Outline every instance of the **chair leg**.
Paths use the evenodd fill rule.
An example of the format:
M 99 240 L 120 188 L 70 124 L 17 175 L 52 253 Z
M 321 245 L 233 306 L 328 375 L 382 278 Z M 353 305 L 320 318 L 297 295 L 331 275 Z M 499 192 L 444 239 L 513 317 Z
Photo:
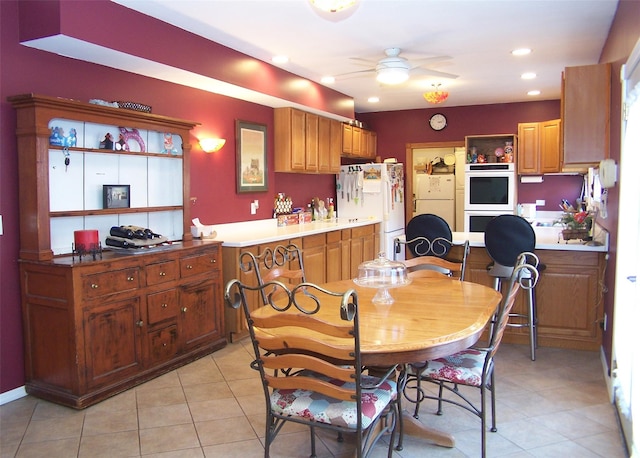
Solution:
M 311 449 L 311 453 L 312 451 L 310 458 L 316 458 L 316 452 L 315 433 L 315 428 L 312 426 L 310 426 L 310 431 Z
M 482 458 L 486 457 L 486 394 L 486 381 L 484 380 L 480 387 L 481 395 L 480 413 L 481 425 L 481 438 Z
M 536 313 L 534 288 L 528 289 L 528 305 L 529 307 L 528 314 L 530 341 L 531 360 L 534 361 L 536 357 L 535 352 L 537 345 L 537 320 Z
M 440 381 L 439 383 L 438 404 L 438 408 L 436 414 L 438 415 L 442 415 L 443 413 L 442 406 L 443 400 L 442 402 L 443 396 L 444 386 L 444 382 Z
M 494 373 L 492 369 L 490 377 L 491 404 L 492 414 L 492 423 L 491 432 L 497 432 L 496 419 L 496 409 L 495 386 L 495 382 Z

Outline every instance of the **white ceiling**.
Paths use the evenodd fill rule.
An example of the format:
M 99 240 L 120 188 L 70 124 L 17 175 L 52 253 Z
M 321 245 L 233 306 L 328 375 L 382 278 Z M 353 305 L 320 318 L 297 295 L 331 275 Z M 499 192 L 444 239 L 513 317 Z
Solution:
M 560 99 L 561 73 L 566 66 L 597 64 L 617 6 L 617 0 L 362 0 L 350 16 L 339 21 L 328 20 L 318 15 L 306 0 L 112 0 L 118 3 L 267 62 L 276 54 L 287 54 L 290 62 L 278 67 L 317 82 L 327 74 L 338 75 L 374 67 L 386 48 L 398 47 L 410 62 L 429 57 L 450 56 L 429 66 L 433 70 L 459 75 L 456 79 L 435 77 L 412 70 L 410 80 L 401 86 L 383 86 L 376 82 L 374 72 L 339 78 L 329 87 L 354 98 L 356 113 L 432 107 L 420 95 L 436 82 L 451 93 L 448 100 L 439 106 L 455 106 Z M 519 47 L 529 47 L 534 50 L 529 56 L 515 57 L 509 53 Z M 535 71 L 537 79 L 521 80 L 520 74 Z M 536 98 L 526 95 L 531 88 L 542 91 Z M 376 105 L 366 101 L 372 95 L 381 99 Z M 353 58 L 369 59 L 373 63 L 368 66 Z

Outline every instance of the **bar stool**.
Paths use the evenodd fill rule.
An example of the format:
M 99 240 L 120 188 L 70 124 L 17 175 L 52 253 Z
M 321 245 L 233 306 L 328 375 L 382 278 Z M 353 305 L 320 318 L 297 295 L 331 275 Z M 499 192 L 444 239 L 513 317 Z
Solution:
M 501 280 L 510 278 L 519 254 L 526 253 L 527 257 L 526 262 L 532 265 L 541 271 L 544 267 L 533 252 L 535 247 L 536 241 L 535 233 L 530 223 L 525 219 L 516 215 L 505 214 L 493 218 L 487 225 L 485 229 L 485 246 L 488 253 L 493 262 L 487 268 L 488 275 L 494 278 L 494 289 L 501 291 Z M 515 323 L 509 322 L 506 326 L 515 327 L 529 327 L 531 360 L 535 362 L 535 350 L 537 346 L 537 315 L 535 299 L 535 288 L 526 288 L 528 307 L 527 314 L 510 313 L 509 317 L 517 319 Z M 526 284 L 527 278 L 522 278 L 523 284 Z
M 452 232 L 447 222 L 442 218 L 434 214 L 421 214 L 412 218 L 407 225 L 406 230 L 406 236 L 407 246 L 409 250 L 414 257 L 425 256 L 436 256 L 444 259 L 448 254 L 452 245 Z M 426 239 L 431 243 L 421 244 L 422 239 Z

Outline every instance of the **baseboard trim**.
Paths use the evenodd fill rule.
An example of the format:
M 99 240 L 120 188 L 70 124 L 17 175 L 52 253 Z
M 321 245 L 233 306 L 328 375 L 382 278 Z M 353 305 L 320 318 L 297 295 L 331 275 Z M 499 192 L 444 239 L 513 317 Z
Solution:
M 0 393 L 0 406 L 5 404 L 23 397 L 27 395 L 26 391 L 24 386 L 22 386 L 6 392 Z

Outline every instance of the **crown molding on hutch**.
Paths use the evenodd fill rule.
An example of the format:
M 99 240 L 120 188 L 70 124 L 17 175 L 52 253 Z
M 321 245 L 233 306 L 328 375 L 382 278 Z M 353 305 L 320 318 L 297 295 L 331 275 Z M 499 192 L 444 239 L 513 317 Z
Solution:
M 291 106 L 342 121 L 354 119 L 354 100 L 348 96 L 202 37 L 110 1 L 72 2 L 57 0 L 44 2 L 27 0 L 19 2 L 20 28 L 20 43 L 26 46 L 117 69 L 275 108 Z

